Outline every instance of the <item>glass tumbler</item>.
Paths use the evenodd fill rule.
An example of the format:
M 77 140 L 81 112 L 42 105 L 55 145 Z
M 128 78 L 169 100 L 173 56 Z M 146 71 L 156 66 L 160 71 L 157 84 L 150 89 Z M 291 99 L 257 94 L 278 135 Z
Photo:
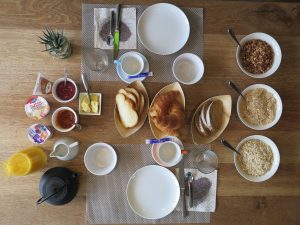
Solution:
M 84 52 L 83 51 L 84 60 L 86 64 L 90 70 L 99 72 L 103 72 L 107 70 L 109 66 L 109 59 L 108 55 L 104 50 L 97 48 L 88 48 L 83 50 Z
M 203 173 L 208 174 L 212 172 L 217 169 L 218 163 L 218 158 L 216 154 L 213 151 L 209 150 L 204 150 L 202 151 L 195 151 L 193 155 L 193 159 L 194 165 L 199 171 Z

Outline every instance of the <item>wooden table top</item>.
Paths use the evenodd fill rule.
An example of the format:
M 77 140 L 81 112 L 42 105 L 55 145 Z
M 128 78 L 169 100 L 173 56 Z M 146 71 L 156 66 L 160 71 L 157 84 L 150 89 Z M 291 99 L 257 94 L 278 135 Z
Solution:
M 233 154 L 224 148 L 216 141 L 212 143 L 212 148 L 219 156 L 219 171 L 217 193 L 217 211 L 211 214 L 211 224 L 277 225 L 286 224 L 300 224 L 300 87 L 300 4 L 291 2 L 281 3 L 239 1 L 204 1 L 200 0 L 180 1 L 170 1 L 180 6 L 204 7 L 204 54 L 205 76 L 198 84 L 189 86 L 184 85 L 183 89 L 187 98 L 187 115 L 186 124 L 190 123 L 193 112 L 199 103 L 211 96 L 222 94 L 230 94 L 233 98 L 233 112 L 228 126 L 223 136 L 235 145 L 244 137 L 254 134 L 264 135 L 270 138 L 277 144 L 280 151 L 281 159 L 278 171 L 270 180 L 260 183 L 252 183 L 240 177 L 233 164 Z M 68 68 L 72 78 L 79 82 L 81 53 L 81 13 L 82 1 L 18 0 L 0 0 L 0 97 L 1 101 L 0 114 L 0 162 L 14 153 L 31 145 L 26 136 L 27 128 L 35 122 L 24 114 L 24 103 L 32 93 L 37 73 L 40 71 L 53 81 L 62 75 L 64 66 Z M 86 170 L 83 163 L 83 154 L 88 146 L 96 142 L 119 143 L 143 143 L 146 137 L 152 137 L 148 122 L 144 125 L 140 132 L 126 139 L 121 138 L 114 125 L 113 117 L 114 99 L 117 90 L 126 84 L 119 82 L 95 82 L 92 86 L 93 91 L 104 93 L 103 109 L 101 117 L 80 117 L 82 123 L 86 125 L 85 130 L 71 132 L 66 135 L 81 141 L 80 154 L 75 160 L 64 162 L 51 158 L 45 169 L 24 177 L 6 179 L 1 176 L 0 183 L 0 225 L 19 224 L 77 225 L 85 223 L 85 178 Z M 251 78 L 242 74 L 235 61 L 235 45 L 226 33 L 228 27 L 234 28 L 239 37 L 259 31 L 272 35 L 280 44 L 283 56 L 280 68 L 274 76 L 260 80 Z M 236 111 L 237 96 L 227 85 L 227 80 L 233 80 L 243 88 L 255 83 L 265 83 L 276 89 L 283 101 L 283 114 L 278 124 L 267 131 L 255 131 L 247 128 L 239 121 Z M 76 198 L 66 206 L 56 207 L 45 204 L 36 207 L 35 203 L 39 196 L 38 186 L 41 175 L 48 169 L 55 166 L 64 166 L 83 173 L 80 190 Z M 37 36 L 46 25 L 59 29 L 63 28 L 67 37 L 71 40 L 73 53 L 70 58 L 63 60 L 54 59 L 43 51 L 43 46 L 39 44 Z M 159 83 L 145 83 L 151 99 L 164 84 Z M 53 136 L 43 147 L 49 154 L 55 141 L 62 134 L 55 132 Z M 154 0 L 127 0 L 120 3 L 133 4 L 153 4 Z M 48 96 L 52 111 L 61 106 L 53 98 Z M 50 115 L 40 122 L 50 126 Z M 66 105 L 78 109 L 77 101 Z M 184 143 L 190 143 L 191 139 L 187 134 L 184 138 Z M 117 1 L 105 1 L 113 4 Z

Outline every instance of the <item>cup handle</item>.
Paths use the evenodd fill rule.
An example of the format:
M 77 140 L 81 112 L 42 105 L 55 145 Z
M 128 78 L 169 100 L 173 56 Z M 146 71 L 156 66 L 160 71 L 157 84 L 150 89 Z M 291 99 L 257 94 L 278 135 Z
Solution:
M 76 141 L 76 142 L 73 143 L 69 145 L 69 148 L 71 148 L 76 146 L 80 143 Z
M 114 60 L 114 64 L 120 65 L 121 63 L 121 61 L 119 60 Z

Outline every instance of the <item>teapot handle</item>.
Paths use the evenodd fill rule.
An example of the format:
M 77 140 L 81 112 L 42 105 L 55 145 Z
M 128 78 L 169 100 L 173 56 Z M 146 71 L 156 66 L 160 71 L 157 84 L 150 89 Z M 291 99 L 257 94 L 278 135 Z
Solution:
M 50 195 L 46 197 L 42 196 L 41 198 L 37 200 L 36 204 L 38 205 L 42 203 L 50 198 L 56 194 L 62 191 L 67 185 L 68 184 L 64 184 L 64 185 L 57 189 L 55 192 Z

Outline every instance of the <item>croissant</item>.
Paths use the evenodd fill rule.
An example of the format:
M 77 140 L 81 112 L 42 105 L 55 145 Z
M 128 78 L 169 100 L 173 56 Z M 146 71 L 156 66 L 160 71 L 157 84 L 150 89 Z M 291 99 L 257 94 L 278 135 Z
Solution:
M 156 99 L 151 108 L 149 112 L 150 118 L 157 128 L 163 132 L 169 135 L 171 135 L 178 136 L 179 130 L 183 125 L 184 123 L 184 109 L 183 107 L 178 100 L 177 100 L 180 95 L 180 91 L 172 91 L 161 94 L 156 98 Z

